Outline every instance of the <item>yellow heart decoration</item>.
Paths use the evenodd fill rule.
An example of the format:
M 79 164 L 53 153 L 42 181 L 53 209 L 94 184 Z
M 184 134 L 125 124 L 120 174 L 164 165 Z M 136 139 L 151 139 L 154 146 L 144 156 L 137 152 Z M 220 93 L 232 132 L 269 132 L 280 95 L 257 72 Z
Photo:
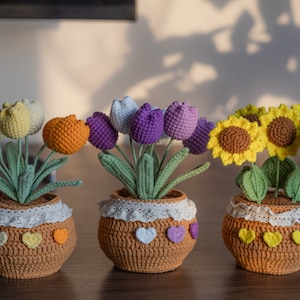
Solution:
M 239 231 L 238 235 L 240 240 L 244 243 L 247 244 L 251 243 L 255 238 L 256 236 L 255 232 L 253 230 L 244 228 L 241 228 Z
M 298 230 L 296 230 L 292 232 L 292 239 L 296 244 L 300 245 L 300 231 Z
M 5 245 L 8 239 L 8 237 L 6 233 L 2 231 L 0 233 L 0 246 L 1 246 Z
M 43 239 L 41 234 L 36 232 L 34 233 L 27 232 L 22 235 L 22 241 L 28 248 L 33 249 L 39 246 Z
M 64 229 L 56 229 L 53 233 L 53 237 L 56 243 L 60 244 L 64 244 L 68 238 L 69 234 L 67 229 L 63 228 Z
M 268 246 L 271 247 L 275 247 L 279 245 L 282 241 L 282 235 L 278 232 L 265 232 L 263 236 L 263 239 Z

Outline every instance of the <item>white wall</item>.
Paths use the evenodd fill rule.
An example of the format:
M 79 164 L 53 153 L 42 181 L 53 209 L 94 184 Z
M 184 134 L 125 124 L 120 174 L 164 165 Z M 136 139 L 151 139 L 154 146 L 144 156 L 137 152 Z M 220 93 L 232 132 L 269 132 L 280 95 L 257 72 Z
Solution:
M 200 114 L 214 121 L 224 117 L 236 109 L 249 103 L 260 105 L 276 105 L 282 102 L 289 104 L 300 102 L 299 66 L 300 42 L 300 1 L 244 0 L 227 1 L 223 0 L 137 0 L 137 22 L 117 21 L 65 20 L 0 20 L 0 103 L 4 101 L 14 102 L 23 98 L 38 99 L 43 103 L 47 119 L 57 116 L 63 116 L 74 113 L 80 118 L 85 118 L 96 110 L 108 112 L 112 99 L 129 95 L 139 102 L 149 101 L 154 105 L 164 107 L 174 100 L 187 100 L 199 108 Z

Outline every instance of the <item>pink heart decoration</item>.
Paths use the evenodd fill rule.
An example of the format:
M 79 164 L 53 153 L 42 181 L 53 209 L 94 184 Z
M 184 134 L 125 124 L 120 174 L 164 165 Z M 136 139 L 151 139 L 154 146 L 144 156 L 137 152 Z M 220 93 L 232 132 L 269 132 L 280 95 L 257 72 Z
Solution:
M 199 227 L 198 222 L 192 222 L 194 223 L 190 224 L 189 229 L 189 231 L 191 235 L 192 239 L 197 239 L 199 231 Z
M 181 226 L 172 226 L 167 229 L 167 236 L 169 240 L 175 243 L 179 243 L 183 240 L 185 235 L 185 231 L 186 231 L 184 226 L 180 225 Z

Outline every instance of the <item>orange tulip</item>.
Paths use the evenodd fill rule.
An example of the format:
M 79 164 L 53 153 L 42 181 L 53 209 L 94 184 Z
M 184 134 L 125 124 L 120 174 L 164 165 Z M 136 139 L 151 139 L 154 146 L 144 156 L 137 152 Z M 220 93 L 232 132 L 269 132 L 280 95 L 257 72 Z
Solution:
M 43 129 L 42 135 L 43 137 L 44 143 L 48 144 L 49 142 L 49 136 L 51 131 L 59 121 L 60 121 L 64 118 L 56 117 L 58 118 L 54 118 L 48 121 L 45 125 Z
M 75 115 L 71 115 L 64 118 L 56 118 L 49 121 L 51 123 L 45 126 L 44 133 L 43 137 L 49 148 L 59 153 L 64 154 L 71 154 L 76 152 L 85 145 L 87 141 L 89 136 L 90 130 L 83 120 L 77 120 Z

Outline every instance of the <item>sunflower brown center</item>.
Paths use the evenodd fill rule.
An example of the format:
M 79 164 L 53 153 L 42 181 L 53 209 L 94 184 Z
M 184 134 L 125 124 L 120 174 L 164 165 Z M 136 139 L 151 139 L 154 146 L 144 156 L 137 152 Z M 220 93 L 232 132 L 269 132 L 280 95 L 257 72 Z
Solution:
M 294 141 L 296 137 L 296 129 L 294 124 L 293 121 L 288 118 L 284 117 L 278 117 L 273 120 L 269 125 L 267 129 L 267 134 L 269 141 L 279 147 L 286 147 L 292 144 Z
M 246 118 L 248 121 L 253 122 L 257 122 L 260 127 L 261 123 L 261 122 L 258 115 L 256 114 L 248 114 L 242 117 Z
M 222 149 L 232 154 L 237 153 L 242 153 L 246 151 L 249 147 L 251 143 L 251 139 L 250 136 L 246 130 L 242 128 L 235 126 L 230 126 L 222 131 L 219 137 L 219 143 Z

